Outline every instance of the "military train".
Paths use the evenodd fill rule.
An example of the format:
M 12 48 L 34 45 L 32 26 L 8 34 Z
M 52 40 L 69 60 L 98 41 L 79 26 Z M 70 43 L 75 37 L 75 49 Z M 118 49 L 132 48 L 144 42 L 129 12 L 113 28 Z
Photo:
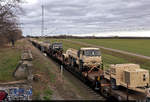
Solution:
M 104 70 L 103 65 L 103 63 L 101 55 L 99 48 L 95 48 L 89 47 L 85 48 L 81 48 L 78 50 L 70 48 L 64 53 L 63 47 L 62 43 L 60 43 L 56 42 L 51 44 L 47 42 L 44 42 L 33 39 L 29 39 L 29 40 L 34 46 L 38 48 L 43 52 L 50 56 L 50 57 L 54 59 L 62 65 L 64 66 L 64 68 L 76 76 L 81 80 L 92 88 L 97 91 L 103 96 L 106 98 L 113 97 L 120 101 L 124 101 L 129 100 L 135 101 L 139 100 L 141 101 L 150 99 L 149 77 L 149 71 L 144 69 L 141 69 L 139 65 L 130 63 L 124 64 L 111 64 L 107 70 Z

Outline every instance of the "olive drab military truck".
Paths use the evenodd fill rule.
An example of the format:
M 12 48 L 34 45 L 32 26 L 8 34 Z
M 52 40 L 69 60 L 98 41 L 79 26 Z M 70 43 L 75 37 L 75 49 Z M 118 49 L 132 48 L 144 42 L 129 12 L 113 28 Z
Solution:
M 90 71 L 92 69 L 96 69 L 94 70 L 101 68 L 102 68 L 102 61 L 101 54 L 99 48 L 82 48 L 79 50 L 73 49 L 71 48 L 67 50 L 66 53 L 65 55 L 64 53 L 65 58 L 68 59 L 69 64 L 72 66 L 78 66 L 79 70 L 82 71 Z
M 63 48 L 62 43 L 56 42 L 57 43 L 52 43 L 50 47 L 50 49 L 55 50 L 63 50 Z
M 56 42 L 54 43 L 52 43 L 49 48 L 49 54 L 54 57 L 54 56 L 57 57 L 55 56 L 60 57 L 61 57 L 61 56 L 63 53 L 63 48 L 62 43 Z

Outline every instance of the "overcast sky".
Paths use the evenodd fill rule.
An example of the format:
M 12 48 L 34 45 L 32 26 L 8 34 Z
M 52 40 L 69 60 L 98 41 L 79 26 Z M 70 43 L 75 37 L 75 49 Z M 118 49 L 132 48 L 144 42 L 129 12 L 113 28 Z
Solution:
M 44 7 L 45 14 L 44 16 L 45 22 L 44 36 L 49 35 L 71 34 L 78 35 L 89 35 L 110 36 L 114 35 L 131 36 L 150 36 L 150 0 L 25 0 L 28 2 L 21 5 L 25 12 L 24 13 L 20 15 L 20 23 L 24 23 L 20 26 L 22 26 L 24 35 L 41 35 L 41 15 L 42 15 L 41 11 L 41 6 L 43 3 Z

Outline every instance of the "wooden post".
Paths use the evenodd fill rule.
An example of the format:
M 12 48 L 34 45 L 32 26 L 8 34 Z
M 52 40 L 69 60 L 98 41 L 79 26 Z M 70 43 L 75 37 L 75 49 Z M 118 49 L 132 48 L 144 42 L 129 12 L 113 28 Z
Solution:
M 61 64 L 61 77 L 63 74 L 63 66 Z

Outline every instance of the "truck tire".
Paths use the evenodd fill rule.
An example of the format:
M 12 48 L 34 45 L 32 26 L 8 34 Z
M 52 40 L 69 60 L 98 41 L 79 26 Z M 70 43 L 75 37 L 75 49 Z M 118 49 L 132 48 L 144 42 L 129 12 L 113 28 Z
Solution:
M 100 91 L 102 95 L 106 98 L 110 97 L 109 96 L 109 93 L 108 92 L 109 88 L 105 86 L 104 86 L 100 88 Z
M 74 59 L 72 57 L 71 62 L 71 66 L 74 67 Z
M 64 66 L 65 62 L 65 58 L 63 54 L 62 56 L 62 63 Z
M 68 59 L 69 61 L 69 66 L 71 66 L 71 57 L 70 55 Z
M 84 61 L 80 60 L 79 67 L 79 68 L 82 73 L 83 69 L 83 62 Z
M 112 78 L 111 79 L 111 88 L 115 90 L 118 89 L 117 85 L 116 84 L 116 79 Z

